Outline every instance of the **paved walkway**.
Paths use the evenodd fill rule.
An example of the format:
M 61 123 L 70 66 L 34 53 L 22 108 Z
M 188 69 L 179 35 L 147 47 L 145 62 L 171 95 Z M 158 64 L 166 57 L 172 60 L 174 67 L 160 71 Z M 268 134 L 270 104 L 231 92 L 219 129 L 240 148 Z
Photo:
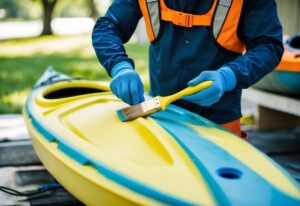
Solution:
M 4 22 L 0 23 L 0 40 L 18 38 L 33 37 L 37 36 L 41 33 L 42 29 L 42 21 L 22 21 L 20 22 Z M 95 21 L 91 18 L 55 18 L 52 22 L 52 28 L 54 33 L 58 35 L 70 35 L 84 33 L 91 32 L 93 28 Z
M 24 21 L 22 22 L 0 22 L 0 40 L 19 38 L 34 37 L 38 36 L 42 30 L 42 21 Z M 54 34 L 59 35 L 71 35 L 84 33 L 88 33 L 92 32 L 95 22 L 92 18 L 55 18 L 52 22 L 52 27 Z M 143 20 L 140 20 L 135 32 L 130 40 L 131 43 L 148 43 L 148 39 L 146 33 L 145 25 Z

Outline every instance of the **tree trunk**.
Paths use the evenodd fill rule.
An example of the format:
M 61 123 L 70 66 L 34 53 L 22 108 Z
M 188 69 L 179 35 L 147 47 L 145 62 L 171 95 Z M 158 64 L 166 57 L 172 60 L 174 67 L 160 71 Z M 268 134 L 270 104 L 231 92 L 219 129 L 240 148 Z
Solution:
M 53 34 L 51 26 L 52 16 L 53 11 L 55 6 L 57 2 L 57 0 L 42 0 L 43 10 L 44 10 L 43 23 L 43 29 L 41 35 L 49 35 Z
M 95 6 L 94 0 L 88 0 L 88 4 L 90 9 L 90 17 L 94 18 L 92 19 L 97 19 L 99 16 L 99 14 Z

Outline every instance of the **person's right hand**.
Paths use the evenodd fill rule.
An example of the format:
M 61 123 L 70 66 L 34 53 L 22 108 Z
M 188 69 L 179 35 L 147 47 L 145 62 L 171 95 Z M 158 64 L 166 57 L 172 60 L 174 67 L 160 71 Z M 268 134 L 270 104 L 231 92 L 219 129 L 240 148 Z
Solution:
M 144 88 L 140 78 L 137 72 L 134 71 L 132 67 L 126 67 L 128 68 L 114 69 L 118 71 L 112 72 L 113 79 L 111 83 L 110 82 L 110 87 L 112 91 L 117 97 L 121 99 L 128 104 L 133 105 L 140 103 L 144 101 Z

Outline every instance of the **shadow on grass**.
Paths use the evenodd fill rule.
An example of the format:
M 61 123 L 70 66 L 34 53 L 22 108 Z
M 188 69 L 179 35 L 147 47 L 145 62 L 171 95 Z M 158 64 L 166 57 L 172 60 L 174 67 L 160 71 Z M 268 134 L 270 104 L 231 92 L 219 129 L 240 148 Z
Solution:
M 82 33 L 84 34 L 77 34 L 71 35 L 73 34 L 67 35 L 54 35 L 56 34 L 49 35 L 45 35 L 39 36 L 41 35 L 30 37 L 18 37 L 6 39 L 0 39 L 0 43 L 10 43 L 8 44 L 15 43 L 27 43 L 40 42 L 42 40 L 55 40 L 59 38 L 60 39 L 66 39 L 74 37 L 78 37 L 86 35 L 86 36 L 90 36 L 92 34 L 86 33 Z
M 40 77 L 48 66 L 52 66 L 55 70 L 74 77 L 80 77 L 87 78 L 92 80 L 109 81 L 111 80 L 107 73 L 100 65 L 95 55 L 89 52 L 85 53 L 82 47 L 67 53 L 56 53 L 50 54 L 36 53 L 33 55 L 23 57 L 21 52 L 15 56 L 12 57 L 0 56 L 0 102 L 0 113 L 20 113 L 21 111 L 27 96 L 31 90 L 32 87 Z M 138 71 L 145 76 L 147 64 L 147 45 L 130 45 L 126 48 L 129 55 L 134 58 Z M 149 87 L 145 85 L 147 89 Z
M 95 80 L 109 81 L 109 77 L 104 70 L 99 64 L 96 57 L 84 57 L 77 55 L 68 55 L 58 54 L 48 55 L 36 54 L 35 56 L 10 58 L 6 57 L 0 57 L 1 66 L 0 69 L 0 113 L 17 113 L 21 112 L 21 107 L 24 102 L 25 97 L 30 92 L 32 87 L 48 66 L 53 66 L 54 69 L 60 72 L 76 77 L 82 77 Z

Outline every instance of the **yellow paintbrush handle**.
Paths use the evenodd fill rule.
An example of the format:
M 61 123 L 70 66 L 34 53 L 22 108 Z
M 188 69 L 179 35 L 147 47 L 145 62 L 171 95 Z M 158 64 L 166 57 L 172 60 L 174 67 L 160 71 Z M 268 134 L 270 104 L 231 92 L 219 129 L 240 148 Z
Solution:
M 195 86 L 190 86 L 172 95 L 164 97 L 159 97 L 162 110 L 165 110 L 168 104 L 182 98 L 184 96 L 186 96 L 191 95 L 209 87 L 212 85 L 212 81 L 205 81 Z

